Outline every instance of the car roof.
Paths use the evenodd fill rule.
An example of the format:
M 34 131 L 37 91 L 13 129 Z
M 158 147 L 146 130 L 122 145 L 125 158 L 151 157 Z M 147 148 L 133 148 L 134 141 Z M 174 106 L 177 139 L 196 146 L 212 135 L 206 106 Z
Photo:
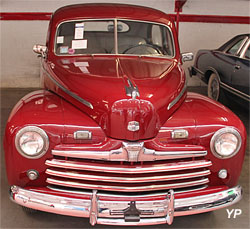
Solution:
M 71 20 L 84 19 L 107 18 L 111 19 L 113 18 L 130 19 L 146 21 L 152 21 L 166 24 L 171 23 L 171 18 L 166 14 L 159 10 L 154 9 L 147 7 L 139 6 L 135 5 L 121 4 L 97 3 L 93 3 L 89 4 L 78 4 L 65 6 L 55 11 L 52 18 L 53 20 L 53 24 L 58 24 L 63 21 Z
M 237 35 L 232 38 L 225 43 L 216 50 L 220 51 L 224 51 L 229 45 L 235 41 L 240 39 L 246 37 L 250 38 L 250 34 L 240 34 L 238 35 Z

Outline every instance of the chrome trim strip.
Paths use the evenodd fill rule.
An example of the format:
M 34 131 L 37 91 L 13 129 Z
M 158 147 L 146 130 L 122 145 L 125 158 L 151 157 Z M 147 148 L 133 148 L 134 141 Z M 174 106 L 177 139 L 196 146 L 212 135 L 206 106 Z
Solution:
M 201 71 L 201 70 L 196 67 L 192 66 L 194 70 L 198 72 L 199 74 L 204 75 L 205 73 Z
M 130 182 L 137 183 L 145 182 L 164 181 L 175 180 L 193 178 L 210 175 L 211 174 L 210 170 L 201 171 L 188 173 L 169 175 L 148 176 L 142 177 L 133 177 L 135 178 L 129 177 L 110 176 L 104 175 L 93 175 L 89 174 L 77 173 L 73 171 L 60 171 L 53 169 L 46 169 L 46 174 L 53 176 L 74 179 L 86 180 L 95 181 L 114 182 L 123 183 L 132 183 Z
M 241 56 L 241 54 L 240 54 L 242 52 L 242 49 L 244 46 L 246 44 L 247 40 L 249 39 L 248 36 L 247 37 L 245 37 L 245 39 L 242 42 L 238 50 L 237 50 L 237 53 L 234 55 Z M 239 54 L 240 54 L 240 55 Z
M 107 160 L 109 159 L 106 159 L 110 157 L 111 151 L 83 151 L 65 150 L 52 150 L 52 155 L 56 156 L 69 157 L 75 158 L 88 159 L 96 159 L 103 160 Z M 118 149 L 117 152 L 119 151 Z
M 102 160 L 115 161 L 129 161 L 131 160 L 129 156 L 128 147 L 124 142 L 122 147 L 114 150 L 106 151 L 99 151 L 77 150 L 79 151 L 73 150 L 52 150 L 52 154 L 56 156 L 69 157 L 73 158 L 90 159 Z M 189 158 L 205 156 L 207 155 L 207 151 L 198 150 L 196 151 L 158 151 L 144 147 L 143 148 L 143 144 L 140 149 L 138 154 L 137 161 L 148 161 L 163 160 L 172 159 Z
M 75 99 L 79 101 L 81 103 L 85 105 L 91 109 L 93 109 L 93 105 L 91 103 L 80 97 L 74 93 L 68 90 L 55 80 L 47 71 L 44 67 L 42 67 L 44 71 L 49 78 L 51 80 L 63 91 L 67 94 L 71 96 Z
M 52 185 L 48 185 L 47 188 L 51 190 L 56 191 L 74 194 L 87 195 L 89 195 L 93 192 L 89 191 L 84 191 L 79 189 L 75 189 L 64 187 L 60 187 Z M 202 190 L 208 187 L 208 185 L 200 185 L 202 186 L 194 187 L 190 187 L 186 188 L 183 190 L 174 190 L 175 194 L 181 193 L 192 192 Z M 132 194 L 134 195 L 129 195 L 130 198 L 138 198 L 149 197 L 153 195 L 151 194 Z M 118 194 L 114 194 L 102 193 L 102 197 L 112 197 L 119 198 L 119 197 L 123 198 L 124 196 L 125 195 Z M 154 193 L 154 196 L 157 197 L 165 195 L 167 195 L 167 192 L 163 192 L 159 191 L 156 193 Z
M 59 195 L 52 195 L 37 191 L 31 191 L 15 186 L 11 186 L 10 196 L 12 201 L 26 207 L 48 212 L 79 217 L 90 217 L 91 199 L 93 199 L 93 194 L 91 193 L 79 199 L 75 198 L 64 197 Z M 99 200 L 101 198 L 107 196 L 98 191 L 95 196 L 99 207 L 97 213 L 97 224 L 114 225 L 152 225 L 166 223 L 168 217 L 164 213 L 164 209 L 168 208 L 168 203 L 165 197 L 155 200 L 158 195 L 152 194 L 147 196 L 151 199 L 150 200 L 138 201 L 135 199 L 138 208 L 144 210 L 151 209 L 156 214 L 147 216 L 141 216 L 139 222 L 125 222 L 123 216 L 110 216 L 110 210 L 115 209 L 113 210 L 121 209 L 129 204 L 130 195 L 123 195 L 123 199 L 127 199 L 127 201 L 117 201 L 115 194 L 111 201 Z M 239 185 L 226 190 L 212 193 L 212 194 L 203 195 L 186 198 L 182 198 L 174 199 L 174 216 L 179 216 L 195 214 L 216 210 L 225 207 L 227 207 L 236 203 L 242 199 L 242 189 Z M 104 206 L 108 208 L 103 209 Z
M 181 188 L 193 186 L 206 184 L 210 181 L 209 180 L 208 178 L 203 178 L 198 180 L 192 181 L 183 182 L 168 184 L 160 184 L 162 185 L 156 184 L 150 185 L 126 187 L 124 186 L 113 185 L 93 184 L 89 184 L 85 182 L 84 183 L 80 183 L 76 181 L 63 180 L 63 179 L 58 180 L 53 178 L 47 178 L 46 181 L 49 184 L 63 186 L 76 188 L 85 189 L 89 189 L 93 190 L 94 189 L 107 191 L 128 192 L 150 191 L 169 189 Z
M 137 174 L 135 173 L 153 173 L 160 172 L 173 171 L 191 169 L 196 169 L 201 168 L 208 167 L 212 165 L 212 161 L 201 160 L 185 162 L 171 163 L 165 163 L 157 164 L 153 166 L 149 165 L 141 165 L 125 166 L 125 164 L 122 168 L 120 165 L 101 165 L 97 163 L 81 162 L 70 161 L 54 159 L 50 159 L 52 160 L 46 160 L 45 164 L 48 166 L 52 166 L 52 167 L 72 169 L 81 170 L 93 171 L 107 173 L 111 172 L 114 173 Z
M 250 39 L 246 42 L 245 47 L 244 46 L 240 52 L 240 58 L 245 59 L 246 59 L 245 56 L 245 54 L 250 44 Z
M 167 108 L 167 110 L 170 110 L 181 98 L 185 92 L 187 88 L 187 85 L 186 82 L 183 88 L 177 97 L 173 100 L 171 101 L 173 102 L 170 102 Z
M 239 97 L 249 102 L 250 102 L 250 95 L 248 95 L 228 85 L 222 82 L 220 82 L 221 87 L 226 90 Z

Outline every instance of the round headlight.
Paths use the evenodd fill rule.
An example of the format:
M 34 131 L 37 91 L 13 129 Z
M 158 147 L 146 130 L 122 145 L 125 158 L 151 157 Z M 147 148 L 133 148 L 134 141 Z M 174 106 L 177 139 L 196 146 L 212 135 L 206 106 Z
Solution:
M 223 158 L 229 158 L 235 155 L 239 150 L 241 146 L 241 137 L 238 131 L 235 129 L 231 127 L 227 127 L 221 129 L 216 132 L 215 133 L 212 138 L 210 143 L 210 147 L 212 152 L 216 157 Z
M 16 147 L 19 153 L 23 156 L 27 158 L 36 159 L 41 157 L 45 154 L 48 149 L 49 145 L 49 140 L 47 135 L 45 131 L 42 129 L 38 127 L 34 126 L 27 126 L 18 131 L 16 135 L 15 142 Z

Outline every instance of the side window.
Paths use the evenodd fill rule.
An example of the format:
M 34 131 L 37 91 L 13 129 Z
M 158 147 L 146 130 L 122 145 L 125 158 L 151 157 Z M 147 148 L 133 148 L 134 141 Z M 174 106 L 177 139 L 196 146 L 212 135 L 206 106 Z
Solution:
M 238 41 L 226 51 L 227 53 L 235 55 L 235 53 L 236 55 L 238 51 L 242 44 L 242 42 L 246 39 L 244 38 L 243 38 Z

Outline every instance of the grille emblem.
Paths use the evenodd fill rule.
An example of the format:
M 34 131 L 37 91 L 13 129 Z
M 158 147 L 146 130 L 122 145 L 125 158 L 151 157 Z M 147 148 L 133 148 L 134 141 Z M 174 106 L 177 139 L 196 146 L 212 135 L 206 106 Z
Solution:
M 138 161 L 139 156 L 140 152 L 143 153 L 144 151 L 144 146 L 143 148 L 144 143 L 143 142 L 137 143 L 133 143 L 123 142 L 123 146 L 124 148 L 127 152 L 128 157 L 128 161 L 133 162 Z
M 135 121 L 131 121 L 127 123 L 129 124 L 128 125 L 127 129 L 130 131 L 134 132 L 139 130 L 140 129 L 139 122 Z

